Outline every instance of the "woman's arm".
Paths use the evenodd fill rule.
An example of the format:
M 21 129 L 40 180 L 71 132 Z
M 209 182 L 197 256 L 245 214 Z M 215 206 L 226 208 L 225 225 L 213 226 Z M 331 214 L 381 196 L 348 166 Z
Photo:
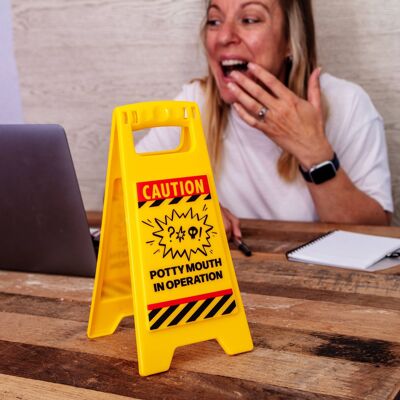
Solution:
M 363 192 L 356 188 L 342 168 L 340 168 L 337 173 L 336 177 L 320 185 L 309 183 L 307 185 L 309 189 L 318 213 L 319 217 L 322 222 L 350 223 L 355 224 L 368 224 L 385 225 L 390 223 L 390 213 L 385 212 L 379 203 Z
M 309 80 L 308 93 L 308 101 L 299 98 L 274 76 L 262 68 L 253 64 L 249 64 L 249 68 L 256 80 L 253 80 L 238 72 L 230 73 L 236 82 L 229 85 L 237 100 L 233 105 L 243 120 L 263 132 L 279 146 L 293 155 L 305 171 L 313 166 L 327 160 L 331 160 L 334 152 L 325 134 L 324 122 L 319 81 L 320 69 L 316 69 L 312 74 Z M 306 183 L 321 221 L 330 222 L 367 224 L 388 224 L 389 216 L 378 202 L 357 188 L 348 177 L 344 169 L 340 168 L 334 178 L 319 185 L 312 183 Z M 257 118 L 261 107 L 266 107 L 268 111 L 264 119 Z

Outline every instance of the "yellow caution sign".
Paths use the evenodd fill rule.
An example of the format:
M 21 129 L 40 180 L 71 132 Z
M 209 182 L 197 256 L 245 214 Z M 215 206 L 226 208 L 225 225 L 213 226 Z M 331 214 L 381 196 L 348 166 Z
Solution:
M 197 105 L 190 102 L 165 101 L 135 104 L 116 108 L 113 117 L 100 246 L 87 336 L 91 338 L 112 334 L 124 317 L 134 314 L 139 370 L 140 375 L 148 375 L 168 370 L 176 347 L 215 338 L 229 355 L 252 350 L 253 346 L 227 242 Z M 178 126 L 182 128 L 180 144 L 175 150 L 150 153 L 135 153 L 132 131 L 159 126 Z

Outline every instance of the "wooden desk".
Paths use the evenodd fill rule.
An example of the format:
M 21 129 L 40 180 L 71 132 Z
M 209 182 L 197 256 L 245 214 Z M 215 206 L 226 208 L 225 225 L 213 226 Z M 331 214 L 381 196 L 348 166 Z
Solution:
M 93 279 L 8 272 L 0 271 L 0 399 L 46 400 L 51 399 L 121 399 L 127 397 L 145 399 L 263 399 L 297 400 L 326 399 L 400 399 L 400 266 L 378 273 L 369 273 L 286 262 L 285 251 L 337 226 L 322 224 L 244 221 L 243 230 L 245 240 L 256 252 L 248 259 L 236 250 L 232 251 L 238 279 L 255 346 L 254 352 L 231 357 L 225 354 L 216 342 L 210 341 L 177 349 L 169 372 L 144 378 L 139 378 L 132 319 L 126 320 L 114 335 L 95 340 L 87 340 L 86 333 Z M 400 237 L 400 228 L 353 226 L 350 230 L 383 234 Z

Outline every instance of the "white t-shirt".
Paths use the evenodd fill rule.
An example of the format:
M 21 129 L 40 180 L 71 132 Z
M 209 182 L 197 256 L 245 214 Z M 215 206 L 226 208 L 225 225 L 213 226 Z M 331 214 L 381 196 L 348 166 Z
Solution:
M 282 150 L 262 132 L 246 124 L 231 107 L 223 140 L 223 152 L 220 171 L 216 180 L 219 202 L 239 218 L 255 218 L 281 220 L 314 221 L 318 219 L 315 207 L 304 179 L 299 175 L 298 179 L 289 183 L 284 181 L 277 172 L 277 162 Z M 387 211 L 393 212 L 393 205 L 391 193 L 391 184 L 383 122 L 367 94 L 358 86 L 350 82 L 338 79 L 326 73 L 321 75 L 321 88 L 328 105 L 328 117 L 325 128 L 326 135 L 340 161 L 341 166 L 346 172 L 353 183 L 361 190 L 377 201 Z M 179 143 L 180 129 L 164 127 L 151 130 L 135 147 L 141 152 L 176 148 Z M 184 86 L 176 100 L 195 101 L 199 106 L 201 112 L 204 108 L 204 93 L 198 81 Z

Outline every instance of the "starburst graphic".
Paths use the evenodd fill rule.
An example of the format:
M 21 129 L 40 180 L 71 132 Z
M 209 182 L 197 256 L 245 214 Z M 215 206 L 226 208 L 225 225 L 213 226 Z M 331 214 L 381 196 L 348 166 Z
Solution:
M 210 233 L 214 227 L 211 225 L 207 224 L 208 215 L 201 216 L 197 213 L 194 213 L 192 207 L 188 211 L 180 214 L 173 209 L 171 215 L 166 215 L 164 219 L 154 218 L 154 229 L 153 236 L 157 238 L 154 243 L 162 248 L 162 257 L 171 256 L 173 260 L 176 256 L 186 257 L 189 262 L 191 255 L 200 252 L 207 257 L 207 252 L 211 252 Z

